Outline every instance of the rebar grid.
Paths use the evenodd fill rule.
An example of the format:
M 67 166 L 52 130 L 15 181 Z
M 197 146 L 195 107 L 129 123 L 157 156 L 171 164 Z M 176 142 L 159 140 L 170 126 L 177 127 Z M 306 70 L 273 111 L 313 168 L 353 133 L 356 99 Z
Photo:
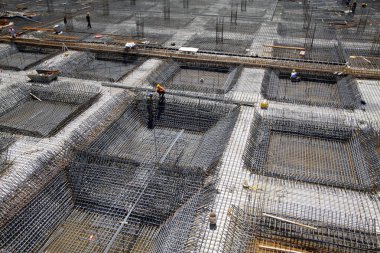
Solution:
M 238 107 L 215 102 L 209 102 L 200 100 L 177 97 L 167 97 L 163 105 L 159 99 L 154 99 L 152 106 L 150 109 L 143 94 L 140 94 L 136 102 L 131 104 L 120 118 L 105 131 L 89 148 L 92 152 L 101 152 L 108 155 L 139 161 L 143 161 L 141 154 L 144 154 L 144 159 L 153 160 L 163 156 L 181 130 L 185 131 L 178 138 L 175 148 L 162 162 L 174 163 L 181 165 L 186 166 L 198 166 L 206 169 L 217 161 L 220 156 L 226 141 L 224 135 L 230 132 L 239 109 Z M 150 122 L 148 109 L 151 110 L 152 129 L 149 129 Z
M 0 67 L 4 69 L 17 70 L 24 70 L 32 67 L 38 64 L 42 61 L 52 57 L 52 51 L 47 50 L 27 50 L 26 49 L 21 50 L 15 46 L 12 46 L 10 49 L 1 51 L 0 63 Z
M 264 76 L 261 88 L 261 93 L 266 99 L 289 103 L 304 104 L 314 106 L 322 106 L 339 108 L 352 110 L 361 108 L 362 104 L 361 94 L 358 89 L 356 80 L 350 76 L 342 77 L 335 75 L 316 75 L 312 73 L 298 73 L 301 80 L 298 82 L 291 82 L 289 72 L 282 72 L 274 70 L 266 70 Z
M 245 15 L 250 17 L 255 16 L 259 16 L 265 21 L 257 32 L 255 31 L 247 32 L 243 29 L 243 35 L 239 33 L 239 29 L 234 30 L 231 24 L 234 34 L 229 36 L 230 40 L 227 39 L 226 46 L 218 48 L 206 45 L 206 48 L 217 49 L 226 52 L 242 52 L 249 48 L 252 55 L 267 56 L 273 56 L 272 50 L 267 50 L 262 46 L 265 44 L 273 44 L 270 42 L 276 39 L 286 45 L 304 45 L 305 34 L 304 30 L 298 30 L 302 24 L 304 11 L 302 6 L 298 2 L 286 1 L 278 1 L 279 8 L 275 5 L 275 11 L 269 8 L 274 1 L 260 1 L 256 0 L 245 3 L 245 13 L 237 12 L 235 21 L 238 28 L 241 23 L 240 18 Z M 166 230 L 157 231 L 156 227 L 152 228 L 151 226 L 142 224 L 139 220 L 132 217 L 128 220 L 128 225 L 123 228 L 113 246 L 116 252 L 124 251 L 137 252 L 151 251 L 153 249 L 166 252 L 183 252 L 184 243 L 187 239 L 188 226 L 193 218 L 195 206 L 198 199 L 196 192 L 186 204 L 171 217 L 161 226 L 167 226 Z M 103 214 L 95 213 L 76 208 L 71 214 L 71 218 L 67 219 L 67 223 L 78 233 L 72 233 L 68 232 L 68 236 L 61 240 L 62 244 L 58 247 L 54 238 L 60 235 L 62 230 L 58 229 L 55 232 L 50 238 L 52 244 L 48 243 L 46 245 L 55 245 L 55 247 L 50 248 L 54 252 L 59 252 L 59 250 L 66 247 L 70 252 L 81 251 L 98 251 L 100 245 L 106 245 L 111 239 L 120 223 L 120 220 Z M 104 28 L 110 31 L 115 30 L 116 33 L 124 33 L 124 26 L 135 27 L 134 21 L 120 23 L 123 28 L 113 27 L 105 28 L 107 22 L 113 22 L 117 23 L 123 20 L 122 15 L 128 15 L 130 10 L 136 11 L 140 8 L 148 9 L 152 6 L 156 6 L 152 11 L 162 10 L 162 5 L 156 2 L 142 1 L 126 1 L 116 2 L 110 1 L 110 6 L 111 20 L 104 19 L 100 22 L 96 22 L 96 15 L 92 14 L 95 28 L 94 31 L 100 33 Z M 182 149 L 186 145 L 186 141 L 192 142 L 197 142 L 204 132 L 197 132 L 195 135 L 185 132 L 180 135 L 182 129 L 180 128 L 174 130 L 164 127 L 156 126 L 158 142 L 167 147 L 172 143 L 164 138 L 173 139 L 178 137 L 173 149 L 168 154 L 165 161 L 171 163 L 178 161 L 178 157 L 183 157 Z M 308 54 L 306 59 L 335 61 L 339 59 L 341 63 L 344 63 L 343 59 L 347 62 L 347 57 L 341 57 L 331 50 L 332 46 L 326 51 L 320 44 L 333 45 L 340 43 L 333 41 L 327 41 L 330 37 L 334 39 L 336 33 L 342 30 L 335 30 L 333 23 L 330 31 L 324 30 L 324 26 L 317 26 L 314 36 L 317 41 L 317 45 L 313 49 L 313 54 Z M 347 15 L 343 14 L 341 10 L 336 8 L 336 0 L 332 1 L 312 1 L 311 5 L 319 10 L 314 11 L 313 16 L 322 23 L 333 22 L 343 23 L 346 21 L 350 22 Z M 189 11 L 200 15 L 196 17 L 197 21 L 185 25 L 191 27 L 192 24 L 202 24 L 202 15 L 207 15 L 215 13 L 229 15 L 231 10 L 230 3 L 225 1 L 209 2 L 190 1 Z M 313 147 L 328 147 L 333 150 L 340 148 L 344 145 L 334 140 L 320 138 L 310 139 L 304 136 L 298 137 L 296 142 L 293 134 L 282 134 L 274 133 L 274 139 L 279 141 L 278 145 L 283 145 L 284 142 L 298 145 L 299 142 L 308 143 Z M 362 40 L 358 33 L 354 33 L 353 39 L 348 39 L 349 43 L 342 42 L 343 46 L 338 47 L 339 50 L 343 49 L 347 52 L 349 56 L 354 54 L 349 50 L 356 48 L 357 55 L 375 56 L 371 51 L 370 47 L 364 44 L 373 39 L 364 35 Z M 178 32 L 178 37 L 183 37 L 185 40 L 189 38 L 188 33 L 180 31 L 185 24 L 178 22 L 182 17 L 176 14 L 181 12 L 180 8 L 172 1 L 170 7 L 170 19 L 173 24 L 167 25 L 171 33 L 177 22 L 179 28 L 169 35 L 170 36 Z M 150 23 L 145 29 L 146 36 L 147 40 L 152 40 L 152 29 L 156 28 L 157 41 L 166 41 L 169 33 L 168 29 L 164 27 L 165 23 L 157 24 Z M 375 68 L 379 66 L 376 59 L 358 57 L 360 58 L 350 59 L 349 64 L 365 68 Z M 290 53 L 277 53 L 280 57 L 289 54 L 296 60 L 305 60 L 298 52 L 292 52 Z M 235 45 L 252 35 L 254 41 L 250 47 L 248 42 L 245 45 L 237 47 Z M 270 25 L 276 26 L 276 22 L 285 23 L 288 30 L 282 30 L 280 35 L 279 29 L 272 29 Z M 140 119 L 142 127 L 148 123 L 143 121 L 147 117 L 142 117 L 141 113 L 131 117 Z M 188 240 L 187 245 L 204 239 L 200 236 Z M 264 226 L 267 224 L 274 224 L 273 219 L 266 216 L 264 220 Z M 286 14 L 296 22 L 283 22 Z M 154 243 L 151 238 L 156 236 L 159 234 L 160 242 Z M 255 18 L 254 22 L 247 21 L 247 28 L 251 23 L 252 27 L 259 20 Z M 124 2 L 130 2 L 129 10 L 118 7 L 129 4 Z M 131 136 L 138 142 L 138 135 L 131 134 L 127 137 Z M 147 146 L 154 145 L 152 139 L 146 142 Z M 300 148 L 298 151 L 307 155 L 307 150 Z M 97 40 L 84 35 L 88 41 L 95 41 Z M 172 39 L 179 46 L 183 44 L 176 39 Z M 210 242 L 206 242 L 211 245 L 215 243 L 221 243 L 217 240 Z M 128 121 L 120 121 L 120 124 L 132 124 Z M 298 247 L 287 246 L 296 251 L 300 248 Z M 324 157 L 330 155 L 325 152 L 320 155 Z M 75 243 L 78 239 L 80 244 L 87 246 L 79 246 Z M 278 35 L 282 36 L 286 36 L 286 39 L 278 38 Z M 121 142 L 117 137 L 113 137 L 113 140 Z M 344 30 L 357 31 L 355 26 L 352 30 L 344 29 Z M 88 224 L 93 227 L 88 230 L 87 225 Z M 332 200 L 341 201 L 340 197 Z M 79 30 L 85 26 L 78 25 Z M 59 12 L 59 7 L 56 2 L 56 8 Z M 152 13 L 146 12 L 145 15 L 148 16 Z M 84 20 L 84 17 L 80 17 L 79 21 Z M 214 235 L 221 232 L 213 231 Z M 270 51 L 270 54 L 266 55 L 266 51 Z M 118 150 L 119 155 L 124 152 Z M 137 150 L 131 153 L 138 154 Z M 293 217 L 284 215 L 284 217 L 292 218 Z M 200 219 L 199 223 L 206 222 Z M 148 151 L 149 155 L 155 153 Z M 232 250 L 227 252 L 240 252 Z M 164 149 L 160 154 L 165 154 Z M 276 20 L 272 24 L 270 20 Z M 122 157 L 128 157 L 123 153 Z M 216 135 L 220 133 L 215 130 Z M 367 25 L 366 31 L 370 28 Z M 157 13 L 157 15 L 162 15 L 162 13 Z M 280 19 L 281 14 L 284 19 Z M 214 36 L 210 32 L 210 37 Z M 194 46 L 191 42 L 189 46 Z M 209 146 L 213 146 L 212 141 Z M 363 209 L 363 213 L 368 212 Z M 353 221 L 357 218 L 353 216 Z M 162 231 L 167 231 L 167 233 L 162 233 Z M 240 10 L 243 11 L 243 5 Z M 285 11 L 280 7 L 284 7 Z M 128 27 L 127 31 L 131 31 Z M 117 66 L 113 69 L 117 70 Z M 274 149 L 278 146 L 274 145 Z M 361 48 L 364 53 L 361 53 Z M 238 5 L 237 10 L 240 9 Z
M 10 135 L 0 134 L 0 174 L 4 172 L 12 163 L 12 161 L 9 161 L 8 156 L 8 150 L 9 146 L 13 144 L 16 140 L 16 138 L 15 137 Z
M 114 119 L 114 114 L 118 115 L 120 108 L 127 98 L 126 93 L 120 93 L 113 96 L 98 113 L 93 114 L 88 120 L 79 126 L 69 138 L 68 140 L 59 143 L 61 151 L 57 151 L 55 146 L 58 143 L 54 143 L 40 141 L 38 147 L 31 147 L 27 145 L 20 145 L 10 152 L 10 157 L 13 153 L 22 154 L 14 165 L 10 167 L 7 179 L 0 189 L 0 196 L 2 204 L 0 210 L 0 227 L 3 227 L 7 222 L 15 217 L 26 205 L 30 203 L 33 199 L 70 161 L 72 155 L 67 151 L 73 146 L 78 146 L 93 140 L 99 135 L 101 130 L 108 124 L 109 119 Z M 28 175 L 25 179 L 25 172 Z M 22 166 L 22 170 L 17 169 Z M 40 152 L 46 150 L 46 152 Z
M 149 180 L 139 186 L 148 183 L 147 191 L 142 199 L 137 199 L 138 203 L 128 220 L 124 224 L 123 228 L 112 243 L 109 252 L 120 252 L 124 251 L 135 252 L 170 252 L 164 250 L 161 243 L 170 246 L 170 242 L 175 244 L 173 249 L 177 251 L 187 239 L 186 235 L 187 227 L 192 223 L 199 196 L 199 192 L 193 196 L 186 185 L 195 183 L 203 178 L 203 172 L 194 170 L 182 170 L 176 172 L 174 168 L 152 171 L 153 167 L 141 164 L 140 171 L 134 171 L 138 174 L 132 175 L 126 182 L 119 178 L 120 174 L 108 174 L 104 177 L 99 178 L 114 180 L 114 190 L 108 188 L 110 194 L 120 200 L 124 197 L 130 201 L 137 201 L 133 197 L 146 188 L 140 188 L 132 181 L 142 173 L 147 177 L 149 173 L 162 174 L 164 178 L 174 176 L 177 181 L 175 189 L 185 187 L 186 195 L 192 196 L 188 201 L 186 196 L 180 195 L 173 197 L 186 204 L 170 216 L 165 216 L 167 220 L 160 226 L 156 225 L 157 219 L 149 219 L 149 213 L 160 207 L 166 207 L 160 211 L 169 212 L 169 207 L 180 203 L 169 201 L 166 206 L 162 203 L 154 205 L 156 196 L 161 196 L 165 202 L 165 197 L 177 193 L 173 190 L 168 192 L 160 190 L 152 195 L 154 189 L 158 186 L 156 180 Z M 75 252 L 89 250 L 93 252 L 102 252 L 109 243 L 126 212 L 130 209 L 131 205 L 123 206 L 119 210 L 118 202 L 113 200 L 103 192 L 104 201 L 108 202 L 109 208 L 104 207 L 99 212 L 97 204 L 96 213 L 92 208 L 92 201 L 85 201 L 81 198 L 77 199 L 76 189 L 78 185 L 74 185 L 74 192 L 75 206 L 69 216 L 53 233 L 42 249 L 57 252 L 64 252 L 68 250 Z M 105 162 L 103 169 L 108 168 L 118 171 L 129 161 L 113 161 L 113 157 L 98 157 L 87 160 L 93 165 Z M 99 193 L 99 188 L 94 181 L 92 187 L 89 182 L 85 185 L 85 189 L 92 194 Z M 172 227 L 179 222 L 183 223 L 183 234 L 173 234 Z M 174 235 L 176 244 L 167 240 L 162 243 L 162 236 Z M 99 177 L 98 171 L 94 171 L 91 180 Z M 76 170 L 76 166 L 82 166 L 75 162 L 69 171 L 69 175 L 71 169 Z M 84 175 L 88 179 L 90 174 L 83 170 Z M 73 175 L 70 177 L 77 183 L 78 179 Z M 80 160 L 84 162 L 83 158 L 87 155 L 82 153 Z M 136 168 L 136 164 L 132 163 L 132 167 Z M 180 244 L 179 238 L 183 238 Z M 127 175 L 123 174 L 123 179 Z M 125 191 L 128 187 L 130 190 Z
M 376 252 L 380 249 L 376 231 L 377 221 L 372 219 L 364 218 L 355 214 L 347 214 L 315 208 L 294 203 L 289 203 L 277 200 L 267 200 L 262 201 L 258 200 L 253 206 L 247 206 L 243 209 L 235 206 L 231 206 L 231 213 L 229 219 L 227 241 L 222 252 L 267 252 L 272 250 L 287 249 L 297 249 L 296 252 L 364 252 Z
M 123 35 L 128 34 L 136 35 L 136 24 L 133 13 L 140 13 L 144 18 L 144 35 L 147 40 L 156 41 L 160 44 L 166 42 L 173 35 L 173 42 L 177 42 L 176 37 L 180 40 L 179 44 L 184 46 L 182 33 L 187 39 L 192 32 L 195 42 L 202 37 L 209 37 L 214 40 L 203 39 L 212 46 L 200 45 L 202 47 L 215 49 L 215 36 L 208 36 L 207 30 L 215 28 L 215 20 L 217 16 L 230 17 L 232 12 L 237 10 L 232 22 L 225 22 L 226 42 L 221 44 L 226 44 L 216 49 L 226 52 L 241 52 L 252 47 L 257 54 L 265 56 L 263 45 L 277 39 L 279 42 L 296 41 L 303 45 L 306 39 L 315 40 L 311 52 L 306 52 L 306 56 L 316 60 L 332 55 L 332 59 L 341 59 L 335 57 L 334 47 L 337 46 L 335 35 L 343 31 L 355 32 L 359 35 L 373 30 L 378 21 L 377 15 L 372 15 L 367 21 L 363 31 L 358 32 L 357 26 L 364 15 L 347 13 L 342 4 L 334 1 L 325 2 L 305 1 L 301 2 L 285 1 L 239 1 L 232 3 L 227 1 L 205 2 L 195 1 L 185 8 L 183 3 L 171 3 L 144 1 L 131 5 L 118 1 L 111 1 L 108 6 L 110 15 L 104 15 L 104 0 L 99 3 L 93 3 L 94 11 L 91 15 L 94 26 L 90 30 L 86 28 L 85 14 L 77 15 L 74 19 L 76 23 L 78 39 L 95 42 L 104 41 L 92 38 L 91 33 L 99 33 Z M 182 31 L 197 23 L 201 19 L 205 25 L 195 31 Z M 311 36 L 312 29 L 306 29 L 303 25 L 306 18 L 310 20 L 311 28 L 317 23 L 316 32 Z M 378 5 L 374 3 L 369 3 L 374 13 L 378 13 Z M 358 44 L 363 40 L 357 35 L 354 43 Z M 329 44 L 333 50 L 318 47 Z M 266 42 L 260 43 L 259 37 L 265 36 Z M 374 38 L 372 37 L 365 40 L 371 44 Z M 281 24 L 279 28 L 281 34 L 277 33 L 277 24 Z M 294 57 L 301 60 L 305 57 L 299 55 Z M 76 8 L 76 3 L 69 3 L 71 7 Z M 76 31 L 72 31 L 68 36 L 75 35 Z M 116 39 L 111 38 L 111 43 L 116 43 Z M 81 32 L 88 34 L 85 36 L 79 36 Z M 247 43 L 243 46 L 239 45 L 242 41 Z M 357 45 L 348 47 L 354 49 Z M 272 25 L 276 26 L 276 29 L 272 29 Z M 262 25 L 262 29 L 256 29 Z M 284 55 L 280 51 L 279 55 Z
M 119 252 L 125 250 L 136 252 L 178 252 L 184 249 L 188 243 L 191 227 L 199 212 L 210 205 L 209 201 L 215 193 L 215 178 L 212 173 L 221 156 L 239 111 L 239 107 L 227 104 L 179 97 L 167 97 L 165 102 L 168 107 L 178 108 L 176 114 L 178 119 L 163 112 L 154 129 L 146 131 L 144 139 L 151 136 L 157 140 L 146 144 L 145 149 L 139 149 L 140 155 L 134 160 L 128 159 L 129 150 L 121 150 L 112 154 L 104 150 L 104 146 L 98 146 L 104 138 L 112 133 L 120 138 L 116 126 L 122 126 L 124 131 L 131 127 L 131 122 L 127 124 L 118 120 L 112 125 L 96 140 L 82 151 L 78 151 L 73 162 L 68 167 L 68 181 L 73 194 L 67 202 L 74 203 L 74 207 L 64 208 L 65 217 L 58 217 L 54 222 L 54 228 L 47 228 L 40 224 L 39 232 L 45 235 L 35 239 L 34 244 L 26 244 L 18 237 L 10 242 L 4 242 L 4 248 L 12 247 L 17 248 L 22 247 L 28 251 L 34 247 L 44 250 L 58 252 L 71 251 L 75 252 L 89 250 L 93 252 Z M 142 93 L 127 109 L 124 117 L 139 123 L 141 128 L 148 128 L 144 123 L 146 115 L 145 97 Z M 187 136 L 192 134 L 201 135 L 201 141 L 197 143 L 198 147 L 193 151 L 192 160 L 180 162 L 185 152 Z M 16 228 L 8 226 L 19 219 L 24 220 L 23 216 L 18 216 L 2 227 L 6 236 Z M 36 196 L 23 210 L 26 214 L 43 193 Z M 35 207 L 34 217 L 46 216 L 46 210 Z M 160 139 L 165 140 L 172 145 L 160 146 Z M 126 143 L 134 145 L 135 140 L 125 137 Z M 149 145 L 164 151 L 146 150 Z M 32 221 L 28 221 L 30 228 L 38 226 Z M 188 126 L 191 121 L 199 121 L 203 124 L 195 124 Z M 170 132 L 178 128 L 183 130 L 174 132 L 174 136 Z M 130 117 L 134 111 L 141 115 Z M 202 125 L 210 120 L 208 128 Z M 160 128 L 165 130 L 169 132 L 159 132 Z M 174 231 L 182 231 L 181 235 Z M 154 136 L 161 133 L 162 137 Z M 193 115 L 198 112 L 198 117 Z
M 2 96 L 3 103 L 4 108 L 0 112 L 0 125 L 3 130 L 28 135 L 38 136 L 38 137 L 51 135 L 58 131 L 63 126 L 74 117 L 92 104 L 99 94 L 99 88 L 87 85 L 77 83 L 57 82 L 47 86 L 39 85 L 34 85 L 29 88 L 27 85 L 10 86 Z M 18 92 L 12 97 L 8 97 L 11 92 Z
M 231 90 L 236 83 L 241 74 L 242 68 L 241 66 L 237 67 L 231 67 L 219 66 L 211 64 L 205 64 L 185 62 L 166 61 L 165 63 L 161 65 L 158 69 L 151 73 L 147 79 L 153 86 L 159 83 L 163 84 L 166 88 L 175 90 L 223 94 L 225 94 Z
M 26 252 L 37 251 L 43 244 L 43 240 L 47 234 L 63 220 L 68 216 L 73 207 L 73 203 L 66 179 L 64 173 L 60 173 L 52 182 L 48 184 L 40 194 L 26 207 L 6 226 L 0 228 L 0 248 L 5 252 Z
M 37 66 L 36 65 L 36 69 L 59 70 L 63 76 L 68 75 L 70 78 L 70 73 L 75 72 L 76 69 L 84 65 L 85 66 L 87 65 L 95 59 L 95 55 L 87 52 L 68 51 L 66 52 L 58 55 L 48 60 L 43 62 Z
M 107 59 L 105 60 L 98 58 L 81 66 L 69 73 L 63 74 L 66 76 L 72 77 L 74 78 L 91 80 L 117 82 L 133 70 L 137 66 L 143 61 L 139 60 L 127 59 L 124 61 L 111 61 Z
M 366 124 L 348 126 L 343 123 L 325 121 L 312 121 L 305 119 L 294 119 L 287 117 L 274 117 L 262 116 L 256 113 L 254 121 L 251 127 L 251 136 L 244 155 L 245 166 L 256 173 L 269 176 L 339 187 L 368 191 L 379 188 L 379 169 L 380 163 L 379 158 L 375 151 L 374 131 Z

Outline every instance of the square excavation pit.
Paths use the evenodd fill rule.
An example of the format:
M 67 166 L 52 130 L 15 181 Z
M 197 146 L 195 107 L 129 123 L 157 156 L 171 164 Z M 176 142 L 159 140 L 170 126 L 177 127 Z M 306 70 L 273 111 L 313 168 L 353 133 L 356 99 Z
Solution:
M 262 117 L 257 114 L 251 129 L 251 138 L 245 152 L 244 158 L 246 167 L 251 170 L 262 175 L 319 184 L 365 191 L 378 189 L 380 177 L 379 172 L 380 164 L 372 137 L 374 133 L 368 126 L 363 127 L 355 126 L 346 126 L 341 123 L 331 123 Z
M 206 169 L 214 164 L 223 149 L 223 146 L 210 147 L 208 141 L 215 143 L 223 143 L 230 133 L 230 127 L 238 113 L 239 107 L 214 103 L 215 108 L 211 108 L 211 104 L 199 100 L 179 98 L 175 99 L 166 98 L 164 104 L 156 97 L 149 103 L 140 93 L 140 97 L 131 103 L 121 117 L 104 132 L 89 148 L 90 151 L 96 153 L 102 153 L 108 156 L 117 157 L 141 162 L 161 160 L 162 163 L 175 163 L 180 166 L 195 166 Z
M 153 86 L 158 83 L 164 83 L 166 88 L 176 90 L 224 94 L 231 90 L 236 83 L 240 75 L 242 68 L 240 67 L 232 67 L 216 66 L 174 62 L 169 62 L 165 64 L 157 71 L 148 78 Z
M 53 53 L 35 52 L 21 51 L 16 48 L 11 48 L 0 60 L 0 67 L 4 69 L 17 70 L 25 70 L 32 67 L 49 58 L 53 56 Z
M 339 210 L 330 210 L 318 207 L 317 208 L 309 205 L 302 205 L 295 202 L 279 199 L 269 199 L 261 198 L 247 204 L 243 207 L 232 206 L 228 223 L 228 231 L 222 252 L 227 253 L 231 252 L 246 253 L 289 252 L 305 253 L 320 252 L 351 252 L 360 253 L 369 252 L 373 253 L 377 252 L 378 246 L 378 239 L 376 233 L 376 221 L 372 219 L 363 217 L 359 214 L 355 213 L 350 214 L 339 212 Z
M 191 168 L 161 167 L 155 170 L 154 165 L 138 164 L 126 160 L 122 161 L 97 154 L 88 154 L 80 153 L 67 170 L 60 173 L 11 221 L 5 226 L 0 228 L 0 247 L 7 252 L 36 252 L 40 251 L 60 253 L 69 252 L 103 252 L 110 242 L 110 252 L 154 252 L 153 248 L 168 236 L 174 236 L 178 231 L 178 225 L 182 223 L 181 230 L 182 238 L 176 242 L 185 244 L 200 201 L 199 191 L 208 177 L 202 170 Z M 21 224 L 23 230 L 17 231 Z M 116 233 L 120 226 L 120 231 Z
M 0 130 L 14 133 L 39 137 L 51 136 L 55 133 L 74 117 L 91 105 L 99 93 L 97 88 L 86 87 L 79 85 L 75 88 L 73 84 L 61 84 L 57 83 L 49 86 L 12 86 L 2 94 L 4 106 L 0 112 Z M 6 97 L 8 96 L 12 97 L 12 99 Z
M 142 59 L 136 58 L 135 57 L 123 59 L 123 58 L 119 56 L 111 57 L 114 55 L 105 55 L 100 54 L 96 55 L 88 55 L 87 59 L 85 63 L 81 64 L 76 68 L 63 73 L 64 75 L 76 78 L 104 81 L 117 82 L 134 69 L 142 62 Z
M 285 37 L 283 41 L 279 41 L 275 40 L 273 43 L 274 46 L 281 46 L 278 48 L 272 48 L 272 55 L 274 58 L 287 59 L 294 59 L 315 61 L 324 62 L 335 64 L 344 64 L 347 60 L 343 51 L 342 47 L 338 46 L 341 44 L 337 44 L 319 45 L 313 44 L 312 50 L 306 50 L 306 54 L 302 57 L 300 53 L 302 51 L 299 49 L 293 49 L 293 47 L 298 48 L 305 48 L 305 43 L 298 43 L 288 42 Z
M 346 109 L 352 110 L 361 108 L 361 94 L 358 88 L 356 80 L 349 76 L 345 77 L 340 77 L 325 75 L 319 75 L 311 73 L 298 73 L 302 81 L 296 82 L 292 82 L 290 79 L 290 72 L 282 72 L 275 70 L 266 70 L 261 87 L 261 93 L 263 97 L 269 100 L 315 106 L 322 106 Z
M 154 252 L 155 247 L 168 237 L 177 235 L 179 227 L 181 231 L 181 238 L 177 238 L 174 246 L 186 245 L 199 205 L 205 206 L 203 199 L 206 195 L 210 197 L 209 193 L 201 194 L 201 190 L 213 181 L 213 172 L 221 157 L 239 113 L 239 106 L 207 101 L 202 101 L 186 98 L 167 98 L 164 112 L 162 107 L 159 115 L 155 100 L 153 106 L 154 128 L 148 127 L 149 112 L 143 93 L 128 105 L 123 115 L 112 124 L 99 136 L 93 142 L 77 151 L 70 165 L 51 182 L 9 223 L 0 229 L 0 236 L 5 239 L 0 242 L 0 247 L 11 252 L 36 252 L 42 249 L 51 252 L 103 252 L 121 225 L 119 233 L 111 244 L 110 252 Z M 14 233 L 21 223 L 23 228 L 19 233 Z M 34 239 L 25 242 L 25 237 Z

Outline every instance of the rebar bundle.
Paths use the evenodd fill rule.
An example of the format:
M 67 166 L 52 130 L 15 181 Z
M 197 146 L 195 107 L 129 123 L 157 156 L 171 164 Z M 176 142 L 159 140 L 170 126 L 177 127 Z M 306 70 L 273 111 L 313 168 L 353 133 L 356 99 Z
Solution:
M 244 157 L 247 168 L 264 175 L 307 182 L 360 190 L 372 190 L 379 187 L 380 177 L 379 173 L 380 163 L 379 158 L 375 151 L 374 135 L 373 131 L 367 124 L 348 126 L 343 123 L 323 121 L 293 119 L 288 117 L 262 116 L 257 113 L 251 128 L 251 136 Z

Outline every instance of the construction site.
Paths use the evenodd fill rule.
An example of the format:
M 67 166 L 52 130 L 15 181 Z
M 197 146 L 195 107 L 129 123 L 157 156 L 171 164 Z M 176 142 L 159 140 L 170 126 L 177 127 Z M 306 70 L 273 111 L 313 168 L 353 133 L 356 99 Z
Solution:
M 161 0 L 0 0 L 0 253 L 132 252 L 180 253 L 337 253 L 380 252 L 380 0 Z

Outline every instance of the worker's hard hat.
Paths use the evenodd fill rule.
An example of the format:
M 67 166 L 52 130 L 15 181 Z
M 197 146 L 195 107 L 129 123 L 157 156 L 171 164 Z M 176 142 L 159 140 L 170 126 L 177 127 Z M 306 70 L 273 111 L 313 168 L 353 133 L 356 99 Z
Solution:
M 162 86 L 159 84 L 156 85 L 157 89 L 158 88 Z
M 295 72 L 297 70 L 293 69 L 292 72 Z

